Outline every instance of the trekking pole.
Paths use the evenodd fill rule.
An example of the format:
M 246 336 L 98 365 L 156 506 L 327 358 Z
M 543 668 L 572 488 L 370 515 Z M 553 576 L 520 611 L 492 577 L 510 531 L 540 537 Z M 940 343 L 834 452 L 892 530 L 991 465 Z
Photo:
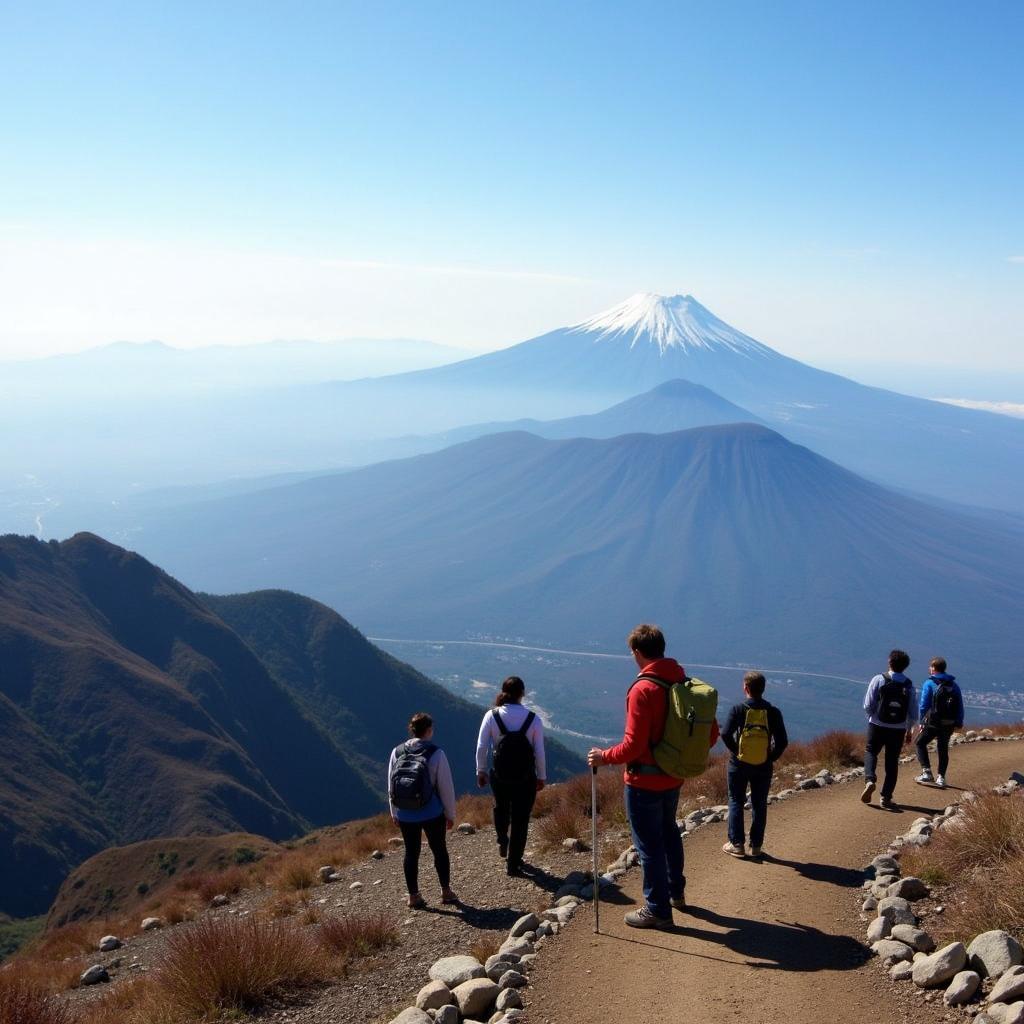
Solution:
M 599 935 L 599 903 L 600 877 L 598 873 L 598 831 L 597 818 L 598 814 L 597 797 L 597 767 L 593 767 L 592 772 L 592 826 L 591 830 L 593 865 L 594 933 Z

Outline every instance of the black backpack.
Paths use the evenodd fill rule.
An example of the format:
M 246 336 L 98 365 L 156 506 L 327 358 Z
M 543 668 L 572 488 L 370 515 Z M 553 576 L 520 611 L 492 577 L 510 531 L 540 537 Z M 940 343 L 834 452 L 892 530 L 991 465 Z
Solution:
M 413 741 L 410 740 L 395 748 L 395 761 L 389 781 L 391 802 L 396 809 L 409 810 L 421 810 L 429 804 L 434 794 L 434 788 L 430 778 L 429 761 L 438 748 L 434 744 L 427 743 L 413 747 Z
M 534 750 L 527 734 L 536 717 L 534 712 L 530 711 L 521 727 L 514 731 L 509 731 L 503 721 L 498 709 L 496 708 L 491 712 L 501 735 L 494 749 L 493 774 L 497 782 L 509 784 L 524 783 L 536 779 L 536 774 Z
M 933 697 L 932 704 L 929 714 L 929 724 L 936 727 L 946 727 L 955 726 L 957 719 L 957 703 L 954 683 L 937 683 Z
M 890 677 L 880 688 L 876 714 L 880 722 L 887 725 L 898 726 L 903 725 L 908 717 L 910 701 L 910 680 L 896 681 Z

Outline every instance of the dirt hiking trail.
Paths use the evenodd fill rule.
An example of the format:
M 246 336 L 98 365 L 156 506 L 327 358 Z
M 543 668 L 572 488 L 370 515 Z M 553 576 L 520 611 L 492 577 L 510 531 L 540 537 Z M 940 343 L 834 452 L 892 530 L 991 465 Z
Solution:
M 701 829 L 685 840 L 688 914 L 676 913 L 673 931 L 639 931 L 623 925 L 623 913 L 642 900 L 640 871 L 630 871 L 623 891 L 601 905 L 601 935 L 594 935 L 592 907 L 538 958 L 527 1002 L 529 1024 L 591 1024 L 595 1021 L 636 1024 L 664 1021 L 734 1021 L 755 1024 L 859 1024 L 908 1020 L 863 942 L 856 912 L 864 867 L 920 815 L 936 813 L 958 798 L 961 788 L 981 790 L 1002 782 L 1024 762 L 1024 743 L 1006 742 L 956 746 L 951 753 L 951 787 L 944 791 L 914 784 L 917 762 L 902 765 L 895 798 L 903 809 L 895 813 L 860 803 L 861 780 L 805 793 L 770 808 L 763 863 L 737 860 L 721 853 L 725 824 Z

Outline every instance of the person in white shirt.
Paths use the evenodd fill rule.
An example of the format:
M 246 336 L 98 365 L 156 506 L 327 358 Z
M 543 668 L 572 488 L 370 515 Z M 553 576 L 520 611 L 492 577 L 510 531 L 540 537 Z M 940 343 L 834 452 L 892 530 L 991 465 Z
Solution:
M 521 678 L 513 675 L 505 680 L 492 708 L 484 716 L 479 732 L 476 755 L 477 782 L 481 789 L 490 784 L 494 801 L 493 815 L 500 856 L 507 860 L 507 872 L 511 877 L 521 874 L 530 818 L 536 795 L 545 786 L 546 768 L 542 721 L 536 714 L 522 705 L 526 687 Z M 488 756 L 493 749 L 492 766 L 488 772 Z
M 413 909 L 424 908 L 425 902 L 418 887 L 418 871 L 422 834 L 426 834 L 441 887 L 443 904 L 458 904 L 458 897 L 450 887 L 450 860 L 446 844 L 446 833 L 453 828 L 456 811 L 456 799 L 450 766 L 444 751 L 431 742 L 434 731 L 432 717 L 422 711 L 412 716 L 409 725 L 410 739 L 392 750 L 388 768 L 390 814 L 400 829 L 404 842 L 404 870 L 408 893 L 408 906 Z

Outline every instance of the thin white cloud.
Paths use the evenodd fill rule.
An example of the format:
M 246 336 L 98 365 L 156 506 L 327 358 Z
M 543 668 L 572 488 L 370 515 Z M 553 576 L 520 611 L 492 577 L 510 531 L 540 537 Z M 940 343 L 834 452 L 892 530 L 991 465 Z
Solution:
M 1019 403 L 1000 401 L 990 401 L 950 398 L 938 398 L 941 402 L 965 408 L 991 412 L 1017 418 L 1024 418 L 1024 403 Z

